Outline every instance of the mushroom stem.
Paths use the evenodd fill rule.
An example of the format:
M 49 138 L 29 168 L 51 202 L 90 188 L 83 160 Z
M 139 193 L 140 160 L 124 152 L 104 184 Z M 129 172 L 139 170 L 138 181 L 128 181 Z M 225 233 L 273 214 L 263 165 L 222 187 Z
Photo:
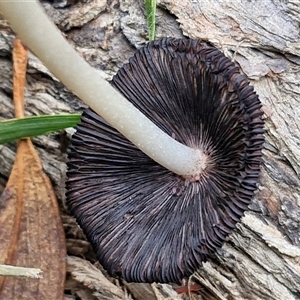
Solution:
M 96 112 L 146 154 L 158 163 L 171 171 L 184 176 L 196 176 L 206 167 L 205 156 L 201 149 L 193 149 L 182 144 L 176 141 L 161 130 L 149 120 L 106 81 L 100 75 L 100 73 L 86 63 L 69 44 L 54 24 L 47 16 L 40 4 L 36 0 L 24 1 L 7 0 L 0 2 L 0 10 L 9 22 L 12 28 L 53 74 L 68 88 L 72 91 Z

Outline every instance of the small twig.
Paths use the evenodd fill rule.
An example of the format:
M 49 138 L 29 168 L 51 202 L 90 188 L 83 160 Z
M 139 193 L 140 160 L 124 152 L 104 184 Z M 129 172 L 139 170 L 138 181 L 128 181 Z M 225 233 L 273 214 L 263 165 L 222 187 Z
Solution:
M 32 268 L 21 267 L 6 265 L 0 265 L 0 276 L 17 276 L 21 277 L 38 278 L 42 278 L 42 272 L 40 269 Z

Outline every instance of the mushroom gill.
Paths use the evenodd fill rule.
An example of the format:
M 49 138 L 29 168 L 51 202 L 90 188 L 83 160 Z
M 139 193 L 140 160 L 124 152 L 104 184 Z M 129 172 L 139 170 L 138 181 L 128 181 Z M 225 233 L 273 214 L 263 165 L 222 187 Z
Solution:
M 203 151 L 207 158 L 204 171 L 193 178 L 184 178 L 165 169 L 148 157 L 89 108 L 85 111 L 73 137 L 68 163 L 67 200 L 68 207 L 92 244 L 99 260 L 111 276 L 119 276 L 130 282 L 177 282 L 190 275 L 220 247 L 248 207 L 254 194 L 259 177 L 262 145 L 264 141 L 261 105 L 257 95 L 244 75 L 240 75 L 238 67 L 218 50 L 199 40 L 166 38 L 148 44 L 137 52 L 119 71 L 110 83 L 162 130 L 183 144 Z

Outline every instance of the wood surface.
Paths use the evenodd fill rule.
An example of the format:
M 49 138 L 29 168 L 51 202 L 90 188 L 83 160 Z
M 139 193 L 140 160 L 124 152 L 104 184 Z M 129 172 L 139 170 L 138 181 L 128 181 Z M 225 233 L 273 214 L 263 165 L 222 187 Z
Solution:
M 159 0 L 157 12 L 157 38 L 168 36 L 197 38 L 205 40 L 221 50 L 239 65 L 242 71 L 248 76 L 260 97 L 265 115 L 266 141 L 264 145 L 262 171 L 257 193 L 249 210 L 223 246 L 190 280 L 199 287 L 189 295 L 178 295 L 174 290 L 175 286 L 167 285 L 128 284 L 114 280 L 105 276 L 101 279 L 99 267 L 89 244 L 64 205 L 64 186 L 66 167 L 66 150 L 72 130 L 34 138 L 33 141 L 42 159 L 44 169 L 54 185 L 60 206 L 66 235 L 69 256 L 66 289 L 66 299 L 186 299 L 269 299 L 279 300 L 300 299 L 300 99 L 300 0 L 233 1 L 229 0 Z M 107 79 L 111 78 L 136 50 L 147 42 L 147 29 L 143 0 L 109 0 L 79 1 L 65 0 L 53 2 L 43 2 L 46 11 L 77 51 Z M 81 101 L 59 83 L 34 55 L 30 53 L 25 96 L 26 115 L 37 115 L 58 113 L 81 112 L 85 106 Z M 12 87 L 12 68 L 11 55 L 14 35 L 6 21 L 0 20 L 0 119 L 13 118 Z M 15 157 L 16 143 L 0 145 L 0 192 L 3 191 Z

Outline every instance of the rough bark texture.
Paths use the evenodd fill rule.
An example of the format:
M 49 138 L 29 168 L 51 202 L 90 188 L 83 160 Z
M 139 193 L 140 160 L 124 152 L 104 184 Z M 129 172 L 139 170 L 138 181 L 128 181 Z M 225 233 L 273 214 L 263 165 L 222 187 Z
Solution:
M 300 132 L 299 128 L 300 112 L 300 0 L 235 1 L 227 0 L 198 1 L 186 0 L 160 0 L 157 15 L 157 39 L 165 36 L 201 38 L 218 48 L 239 64 L 242 70 L 251 80 L 262 101 L 266 120 L 266 137 L 261 178 L 257 194 L 245 216 L 224 245 L 190 280 L 200 285 L 200 289 L 190 294 L 191 299 L 300 299 Z M 95 0 L 95 1 L 43 3 L 48 13 L 81 55 L 103 74 L 103 78 L 110 78 L 147 39 L 147 31 L 143 0 Z M 43 160 L 44 168 L 54 184 L 60 203 L 68 246 L 68 279 L 66 287 L 66 299 L 100 299 L 171 299 L 182 299 L 188 296 L 177 296 L 169 285 L 128 284 L 111 280 L 104 286 L 100 280 L 99 269 L 86 267 L 87 260 L 79 262 L 70 255 L 82 256 L 94 263 L 95 257 L 89 245 L 64 206 L 64 185 L 66 166 L 66 145 L 69 141 L 71 131 L 32 139 Z M 30 54 L 28 71 L 26 97 L 26 115 L 34 115 L 82 111 L 84 105 L 58 82 L 34 56 Z M 13 118 L 11 54 L 13 34 L 3 19 L 0 24 L 0 119 Z M 5 186 L 15 155 L 15 143 L 0 146 L 0 193 Z

